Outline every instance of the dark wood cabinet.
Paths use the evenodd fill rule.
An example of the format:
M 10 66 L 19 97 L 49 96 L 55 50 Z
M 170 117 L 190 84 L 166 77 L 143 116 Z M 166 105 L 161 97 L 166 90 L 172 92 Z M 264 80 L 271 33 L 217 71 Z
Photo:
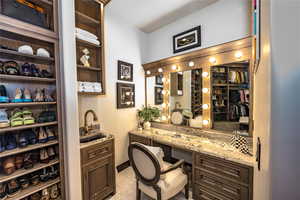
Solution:
M 114 141 L 110 140 L 105 142 L 88 147 L 81 150 L 82 174 L 82 178 L 83 200 L 102 200 L 106 198 L 106 197 L 115 193 L 115 175 L 114 152 Z
M 252 167 L 245 166 L 241 164 L 235 163 L 211 156 L 204 154 L 198 153 L 194 153 L 193 164 L 193 192 L 195 200 L 217 199 L 224 200 L 252 200 L 253 171 Z
M 152 140 L 149 138 L 144 137 L 135 135 L 133 134 L 129 134 L 129 141 L 130 143 L 134 142 L 143 143 L 141 144 L 152 146 Z

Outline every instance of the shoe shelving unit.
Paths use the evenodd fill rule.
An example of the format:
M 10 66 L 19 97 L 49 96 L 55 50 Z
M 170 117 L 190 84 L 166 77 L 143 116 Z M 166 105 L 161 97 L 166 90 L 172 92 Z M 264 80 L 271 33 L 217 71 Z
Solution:
M 95 0 L 75 0 L 75 15 L 76 27 L 80 28 L 96 35 L 100 41 L 100 45 L 94 44 L 87 41 L 76 38 L 77 58 L 77 76 L 78 81 L 85 82 L 97 82 L 101 83 L 102 88 L 102 92 L 78 92 L 79 96 L 86 95 L 105 95 L 106 91 L 105 82 L 105 65 L 104 42 L 104 6 L 110 1 L 104 0 L 99 1 Z M 85 67 L 81 64 L 80 59 L 83 55 L 82 50 L 86 48 L 90 51 L 90 63 L 91 67 Z
M 46 88 L 55 94 L 55 102 L 41 102 L 19 103 L 0 103 L 0 109 L 4 108 L 8 110 L 8 114 L 16 108 L 29 108 L 33 113 L 36 120 L 39 113 L 43 111 L 50 110 L 57 111 L 56 121 L 44 123 L 38 123 L 27 125 L 14 127 L 0 128 L 0 135 L 11 134 L 19 134 L 22 130 L 31 129 L 42 127 L 53 127 L 57 134 L 57 139 L 43 143 L 39 143 L 21 148 L 18 147 L 12 150 L 6 150 L 0 153 L 0 161 L 8 157 L 39 150 L 46 147 L 55 147 L 57 151 L 57 157 L 47 163 L 36 163 L 32 169 L 22 169 L 16 170 L 12 175 L 4 175 L 1 168 L 0 175 L 0 184 L 4 184 L 12 180 L 46 168 L 51 166 L 55 166 L 59 165 L 60 172 L 60 176 L 56 179 L 45 182 L 41 182 L 37 185 L 31 185 L 27 188 L 20 191 L 12 197 L 8 197 L 7 200 L 21 200 L 35 193 L 39 192 L 56 184 L 60 184 L 61 192 L 61 199 L 65 199 L 64 186 L 63 134 L 62 101 L 63 94 L 61 89 L 62 85 L 61 78 L 62 78 L 60 64 L 58 22 L 58 0 L 31 0 L 29 1 L 45 9 L 47 16 L 47 28 L 44 28 L 30 24 L 6 15 L 2 14 L 2 6 L 0 1 L 0 45 L 6 46 L 15 50 L 0 48 L 0 60 L 5 62 L 11 60 L 16 61 L 20 66 L 26 62 L 34 64 L 41 69 L 46 69 L 54 74 L 52 78 L 31 77 L 27 76 L 0 74 L 0 84 L 6 87 L 9 97 L 13 99 L 14 93 L 16 88 L 29 88 L 33 99 L 35 89 L 40 88 Z M 34 51 L 34 55 L 29 55 L 16 51 L 20 45 L 30 45 Z M 35 55 L 38 48 L 44 48 L 50 53 L 50 57 L 43 57 Z M 0 162 L 0 167 L 2 168 L 2 162 Z

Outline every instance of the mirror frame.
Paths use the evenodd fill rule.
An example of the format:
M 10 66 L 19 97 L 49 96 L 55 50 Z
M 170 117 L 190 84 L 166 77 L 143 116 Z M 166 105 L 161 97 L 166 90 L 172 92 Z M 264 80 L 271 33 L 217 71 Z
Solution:
M 254 60 L 255 52 L 253 45 L 256 40 L 252 37 L 249 37 L 229 42 L 211 47 L 198 50 L 164 59 L 149 63 L 143 64 L 143 66 L 145 73 L 145 105 L 147 105 L 147 77 L 149 77 L 163 74 L 164 78 L 163 88 L 165 92 L 164 97 L 164 106 L 161 114 L 166 117 L 163 123 L 170 123 L 169 95 L 170 87 L 170 74 L 173 72 L 185 71 L 202 68 L 203 72 L 208 72 L 210 77 L 203 78 L 203 88 L 208 88 L 211 92 L 211 67 L 221 65 L 244 61 L 249 61 L 250 81 L 250 99 L 249 132 L 250 138 L 253 134 L 253 129 L 254 125 L 253 118 L 253 92 L 254 88 L 253 81 L 255 64 Z M 208 120 L 209 123 L 202 128 L 205 129 L 212 129 L 212 123 L 211 98 L 211 93 L 209 92 L 203 95 L 203 104 L 209 104 L 209 109 L 203 111 L 203 120 Z

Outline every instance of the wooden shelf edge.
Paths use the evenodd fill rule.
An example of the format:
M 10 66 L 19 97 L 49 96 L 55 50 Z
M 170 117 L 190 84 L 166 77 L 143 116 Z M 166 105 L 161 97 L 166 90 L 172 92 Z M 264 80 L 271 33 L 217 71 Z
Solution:
M 32 77 L 22 76 L 14 75 L 10 75 L 0 74 L 0 80 L 4 80 L 17 81 L 27 81 L 42 82 L 55 83 L 56 81 L 56 79 L 54 78 L 46 78 Z
M 55 159 L 46 164 L 39 163 L 35 165 L 32 169 L 22 169 L 18 170 L 14 173 L 10 175 L 0 175 L 0 183 L 6 182 L 10 180 L 15 179 L 24 175 L 35 172 L 40 170 L 54 165 L 59 163 L 59 160 L 57 159 Z
M 22 126 L 12 127 L 4 128 L 0 129 L 0 133 L 15 131 L 27 129 L 41 127 L 48 126 L 57 125 L 58 123 L 56 120 L 55 122 L 39 123 L 34 123 L 36 124 Z
M 28 103 L 0 103 L 0 108 L 18 107 L 25 107 L 34 106 L 49 105 L 55 105 L 58 103 L 56 102 L 32 102 Z
M 46 57 L 34 55 L 27 54 L 12 50 L 4 49 L 0 49 L 0 53 L 7 54 L 15 56 L 21 56 L 25 58 L 27 58 L 39 60 L 51 62 L 55 61 L 56 60 L 52 57 Z
M 87 24 L 91 25 L 96 26 L 100 24 L 100 21 L 97 20 L 91 17 L 90 17 L 83 13 L 78 11 L 75 11 L 76 16 L 79 21 L 85 24 Z
M 106 94 L 104 93 L 100 92 L 102 93 L 96 92 L 78 92 L 79 95 L 88 95 L 93 96 L 91 95 L 103 96 Z
M 84 40 L 82 40 L 78 38 L 76 38 L 76 41 L 79 43 L 83 44 L 83 45 L 92 47 L 99 48 L 101 47 L 101 45 L 97 45 Z
M 57 179 L 45 182 L 46 183 L 41 183 L 35 186 L 30 186 L 30 187 L 26 189 L 21 191 L 20 193 L 13 197 L 8 198 L 5 200 L 20 200 L 33 194 L 47 188 L 60 182 L 60 178 L 57 178 Z
M 0 29 L 2 29 L 8 31 L 13 32 L 30 37 L 49 42 L 54 42 L 58 40 L 58 33 L 54 32 L 54 31 L 27 23 L 20 20 L 9 17 L 2 14 L 0 14 Z
M 103 71 L 99 68 L 95 67 L 86 67 L 82 65 L 77 65 L 77 68 L 81 70 L 94 71 Z
M 14 155 L 21 153 L 23 153 L 34 150 L 46 147 L 51 146 L 58 144 L 58 141 L 56 140 L 52 140 L 54 141 L 50 141 L 46 143 L 40 143 L 32 145 L 30 145 L 24 148 L 17 148 L 12 150 L 8 150 L 1 153 L 0 154 L 0 158 L 1 158 Z

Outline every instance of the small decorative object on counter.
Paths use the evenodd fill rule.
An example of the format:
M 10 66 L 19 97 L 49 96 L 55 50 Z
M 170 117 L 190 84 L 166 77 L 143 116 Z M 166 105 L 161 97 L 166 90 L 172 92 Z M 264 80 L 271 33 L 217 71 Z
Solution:
M 138 110 L 138 117 L 143 121 L 143 125 L 144 129 L 149 129 L 151 128 L 151 124 L 150 121 L 152 121 L 160 117 L 161 115 L 161 113 L 159 109 L 155 107 L 150 107 L 150 106 L 148 107 L 144 107 L 140 110 Z
M 234 135 L 231 137 L 230 144 L 240 151 L 242 153 L 247 154 L 251 153 L 249 151 L 249 149 L 248 143 L 245 137 L 241 136 L 239 131 L 233 131 Z
M 90 67 L 90 63 L 89 62 L 90 56 L 89 55 L 90 53 L 88 49 L 86 48 L 82 50 L 83 54 L 84 54 L 80 59 L 81 63 L 85 66 L 83 67 Z

